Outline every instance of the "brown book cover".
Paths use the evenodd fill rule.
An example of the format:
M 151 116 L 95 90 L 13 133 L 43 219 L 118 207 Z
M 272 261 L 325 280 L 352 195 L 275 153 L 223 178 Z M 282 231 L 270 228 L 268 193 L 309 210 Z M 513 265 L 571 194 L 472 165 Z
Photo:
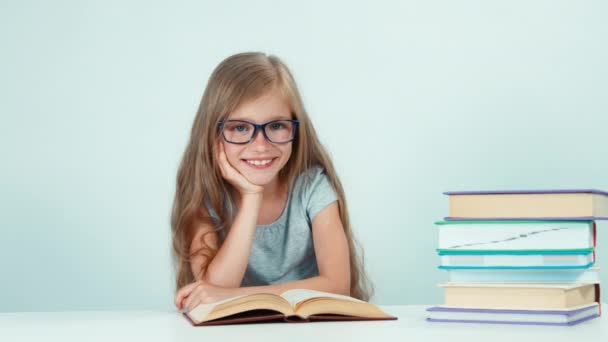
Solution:
M 279 295 L 265 293 L 241 296 L 226 299 L 216 303 L 202 304 L 182 314 L 195 326 L 222 325 L 252 323 L 276 323 L 280 322 L 299 323 L 322 321 L 350 321 L 373 320 L 396 320 L 397 318 L 386 313 L 375 305 L 352 297 L 317 291 L 301 289 L 287 291 Z
M 186 313 L 182 313 L 190 322 L 194 326 L 228 325 L 233 324 L 262 323 L 304 323 L 326 321 L 361 321 L 384 320 L 396 320 L 399 318 L 394 316 L 384 317 L 362 317 L 338 315 L 314 315 L 307 318 L 301 318 L 297 316 L 288 316 L 272 311 L 256 310 L 210 321 L 197 323 L 192 320 Z

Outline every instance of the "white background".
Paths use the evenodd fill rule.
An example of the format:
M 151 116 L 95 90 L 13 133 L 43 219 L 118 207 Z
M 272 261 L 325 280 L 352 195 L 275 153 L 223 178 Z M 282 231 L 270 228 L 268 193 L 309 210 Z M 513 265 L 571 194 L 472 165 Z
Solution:
M 437 284 L 446 278 L 437 268 L 435 221 L 448 214 L 446 190 L 593 188 L 608 190 L 605 130 L 608 123 L 608 5 L 602 1 L 190 1 L 2 1 L 0 11 L 0 311 L 124 309 L 171 309 L 174 277 L 170 262 L 170 214 L 176 172 L 199 101 L 211 71 L 223 58 L 241 51 L 261 51 L 278 55 L 291 67 L 317 131 L 333 158 L 347 193 L 354 229 L 366 252 L 366 266 L 376 286 L 375 302 L 382 304 L 431 304 L 443 301 Z M 608 246 L 606 225 L 599 231 L 600 245 Z

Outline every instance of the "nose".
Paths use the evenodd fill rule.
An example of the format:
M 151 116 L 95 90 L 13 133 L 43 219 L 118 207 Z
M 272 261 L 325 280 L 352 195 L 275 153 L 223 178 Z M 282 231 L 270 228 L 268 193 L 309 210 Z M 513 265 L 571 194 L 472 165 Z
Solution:
M 261 151 L 265 151 L 270 147 L 270 143 L 266 138 L 263 131 L 262 130 L 258 130 L 255 134 L 252 141 L 251 142 L 251 146 L 255 149 Z

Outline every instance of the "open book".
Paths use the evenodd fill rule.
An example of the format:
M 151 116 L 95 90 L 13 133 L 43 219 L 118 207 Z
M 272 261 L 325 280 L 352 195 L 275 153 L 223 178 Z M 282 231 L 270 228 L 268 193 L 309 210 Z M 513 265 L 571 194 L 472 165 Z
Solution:
M 199 305 L 188 312 L 183 313 L 193 325 L 214 325 L 270 321 L 297 322 L 351 320 L 396 320 L 397 318 L 386 313 L 375 305 L 347 296 L 318 291 L 302 289 L 287 290 L 280 295 L 265 293 L 239 296 L 226 299 L 219 302 Z

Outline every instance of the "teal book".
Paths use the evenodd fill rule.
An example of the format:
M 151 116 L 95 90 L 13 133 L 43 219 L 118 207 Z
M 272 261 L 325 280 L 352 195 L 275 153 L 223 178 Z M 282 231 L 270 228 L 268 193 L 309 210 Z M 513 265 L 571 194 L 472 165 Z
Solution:
M 586 269 L 594 265 L 595 260 L 594 247 L 583 249 L 545 250 L 501 250 L 495 251 L 473 250 L 437 250 L 440 257 L 440 269 Z
M 592 283 L 596 284 L 600 283 L 599 266 L 593 266 L 586 269 L 451 269 L 447 271 L 449 282 L 460 283 L 501 283 L 505 284 L 528 283 Z

